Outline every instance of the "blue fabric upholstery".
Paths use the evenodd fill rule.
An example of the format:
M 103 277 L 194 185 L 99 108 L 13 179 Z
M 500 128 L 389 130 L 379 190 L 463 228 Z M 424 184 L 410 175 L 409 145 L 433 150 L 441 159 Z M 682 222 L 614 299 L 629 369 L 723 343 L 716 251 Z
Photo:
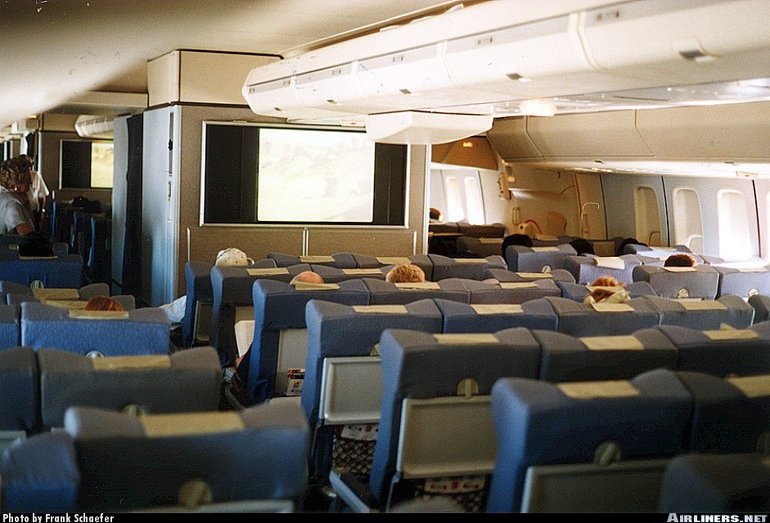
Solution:
M 39 381 L 39 372 L 37 359 L 34 351 L 27 347 L 15 347 L 0 350 L 0 430 L 32 432 L 37 429 L 40 406 Z
M 371 278 L 384 280 L 387 273 L 393 266 L 387 266 L 364 268 L 340 268 L 324 265 L 310 264 L 310 269 L 320 275 L 323 279 L 325 283 L 337 283 L 344 280 L 366 278 Z
M 220 356 L 220 361 L 223 367 L 228 367 L 234 364 L 237 352 L 234 330 L 236 306 L 252 306 L 252 290 L 254 282 L 261 279 L 269 279 L 288 283 L 296 274 L 310 269 L 310 265 L 304 264 L 283 267 L 285 272 L 278 274 L 249 274 L 249 267 L 215 266 L 210 269 L 210 278 L 213 298 L 212 303 L 210 344 L 216 348 Z M 273 268 L 274 260 L 268 259 L 267 261 L 260 260 L 259 265 L 255 265 L 251 268 L 262 269 L 268 269 Z
M 520 510 L 526 469 L 533 465 L 593 462 L 594 453 L 599 445 L 611 440 L 620 447 L 623 459 L 637 459 L 669 457 L 682 453 L 687 447 L 691 408 L 691 397 L 672 371 L 660 369 L 641 374 L 629 382 L 639 395 L 614 397 L 576 398 L 567 395 L 555 383 L 519 378 L 504 378 L 495 383 L 492 392 L 492 408 L 498 445 L 494 472 L 487 505 L 487 512 L 516 512 Z
M 574 277 L 570 272 L 565 269 L 554 269 L 546 274 L 539 271 L 536 273 L 527 273 L 526 271 L 518 272 L 513 272 L 507 269 L 500 269 L 491 267 L 487 269 L 484 279 L 493 278 L 500 282 L 522 282 L 535 281 L 538 279 L 549 279 L 557 283 L 563 282 L 567 283 L 575 283 Z M 536 278 L 531 277 L 535 274 L 539 274 L 543 276 Z
M 1 474 L 2 502 L 3 510 L 9 512 L 73 512 L 77 507 L 79 489 L 81 480 L 74 445 L 71 437 L 63 432 L 52 432 L 32 437 L 8 448 L 3 456 Z
M 8 280 L 28 286 L 34 281 L 41 281 L 44 287 L 63 288 L 80 288 L 82 284 L 83 260 L 81 256 L 76 254 L 71 254 L 56 258 L 44 259 L 22 259 L 18 258 L 12 259 L 4 259 L 0 265 L 0 280 Z
M 581 256 L 568 256 L 565 261 L 564 268 L 569 271 L 574 277 L 577 283 L 582 284 L 589 284 L 598 278 L 604 276 L 610 276 L 614 277 L 621 283 L 629 284 L 633 282 L 633 268 L 642 264 L 637 256 L 633 255 L 624 255 L 614 258 L 618 261 L 622 261 L 624 266 L 622 269 L 606 267 L 600 265 L 601 260 L 595 256 L 589 255 Z
M 213 293 L 211 285 L 210 271 L 214 264 L 197 261 L 186 261 L 185 266 L 186 298 L 185 305 L 185 312 L 182 324 L 182 330 L 183 342 L 185 347 L 191 347 L 195 341 L 195 319 L 196 305 L 200 303 L 213 303 Z
M 558 318 L 558 331 L 575 336 L 621 335 L 630 334 L 637 330 L 659 325 L 661 314 L 648 302 L 641 298 L 632 298 L 625 303 L 634 310 L 621 312 L 599 312 L 591 306 L 561 297 L 548 297 L 530 301 L 530 303 L 537 302 L 544 300 L 550 305 Z
M 447 278 L 462 278 L 480 281 L 485 278 L 486 270 L 492 267 L 500 269 L 507 268 L 503 259 L 500 255 L 492 255 L 484 259 L 451 258 L 436 254 L 428 254 L 433 266 L 431 281 L 440 281 Z
M 592 346 L 589 342 L 597 338 L 582 338 L 556 332 L 535 330 L 531 332 L 541 345 L 541 361 L 539 379 L 552 382 L 595 380 L 630 379 L 641 373 L 658 368 L 676 369 L 677 349 L 664 334 L 655 329 L 641 329 L 630 335 L 642 349 L 630 348 L 627 339 L 614 336 L 601 336 L 599 341 L 603 344 L 599 347 Z
M 558 319 L 551 306 L 543 300 L 532 300 L 521 304 L 522 312 L 500 311 L 484 311 L 480 312 L 470 304 L 463 303 L 442 299 L 434 299 L 443 316 L 443 332 L 448 333 L 477 332 L 494 332 L 515 327 L 526 327 L 532 329 L 556 330 L 558 323 Z
M 640 298 L 648 301 L 656 309 L 661 312 L 661 325 L 676 325 L 704 330 L 713 329 L 719 329 L 723 324 L 739 329 L 748 327 L 753 323 L 754 309 L 740 297 L 735 295 L 728 295 L 715 300 L 705 300 L 693 303 L 699 308 L 689 310 L 687 306 L 692 302 L 656 296 L 647 296 Z
M 442 288 L 446 290 L 453 289 L 466 291 L 469 295 L 469 303 L 474 304 L 520 304 L 530 300 L 547 296 L 561 296 L 561 289 L 550 279 L 540 279 L 524 283 L 520 286 L 510 288 L 496 283 L 487 283 L 471 279 L 459 278 L 447 278 L 439 282 Z
M 39 303 L 27 302 L 21 304 L 21 343 L 36 350 L 43 348 L 50 348 L 85 354 L 95 351 L 107 356 L 128 355 L 167 354 L 170 348 L 169 325 L 165 312 L 157 308 L 144 308 L 128 311 L 128 319 L 91 319 L 69 318 L 69 310 Z
M 396 284 L 380 280 L 365 278 L 361 280 L 369 292 L 369 304 L 373 305 L 386 304 L 404 304 L 423 299 L 435 298 L 439 298 L 468 303 L 470 298 L 468 290 L 464 289 L 458 289 L 457 286 L 450 284 L 450 289 L 444 289 L 441 282 L 437 282 L 439 289 L 417 288 L 399 288 Z
M 693 399 L 693 411 L 688 449 L 693 452 L 752 452 L 756 450 L 760 435 L 765 431 L 769 421 L 763 408 L 727 380 L 706 373 L 676 372 L 679 381 L 686 387 Z
M 276 372 L 280 334 L 281 329 L 306 329 L 306 306 L 309 301 L 315 299 L 350 305 L 369 305 L 369 293 L 362 279 L 353 279 L 338 283 L 339 289 L 325 290 L 299 290 L 286 283 L 269 280 L 258 280 L 253 285 L 253 296 L 255 327 L 254 338 L 250 349 L 239 367 L 239 375 L 242 375 L 240 367 L 244 366 L 246 372 L 247 400 L 254 403 L 263 401 L 275 395 Z
M 559 244 L 559 245 L 547 247 L 536 247 L 532 248 L 518 245 L 510 245 L 506 248 L 505 255 L 505 260 L 509 270 L 515 272 L 548 272 L 555 269 L 564 269 L 568 256 L 577 256 L 577 253 L 571 245 L 567 244 Z M 557 249 L 555 250 L 541 250 L 543 249 Z
M 467 236 L 461 236 L 456 239 L 456 249 L 460 256 L 464 254 L 471 254 L 483 258 L 490 256 L 501 256 L 502 237 L 495 237 L 483 238 Z
M 63 425 L 66 408 L 74 405 L 101 408 L 119 411 L 128 405 L 134 405 L 146 414 L 218 410 L 222 375 L 215 349 L 209 346 L 201 346 L 177 352 L 165 357 L 163 361 L 150 361 L 141 357 L 122 358 L 118 360 L 107 358 L 96 360 L 80 355 L 58 350 L 39 349 L 38 356 L 40 370 L 41 420 L 45 427 L 59 427 Z
M 99 282 L 112 283 L 112 278 L 111 242 L 112 230 L 112 220 L 108 218 L 99 216 L 92 216 L 90 223 L 90 241 L 84 258 L 89 276 L 92 281 Z
M 757 335 L 750 337 L 741 337 L 742 331 L 739 330 L 730 335 L 730 331 L 725 331 L 721 337 L 716 339 L 706 331 L 670 325 L 662 325 L 657 328 L 666 335 L 677 348 L 678 354 L 677 368 L 681 370 L 707 373 L 719 376 L 725 376 L 730 374 L 745 375 L 770 373 L 770 322 L 763 322 L 745 329 Z
M 712 299 L 716 298 L 719 279 L 719 273 L 712 267 L 705 265 L 694 266 L 692 271 L 682 272 L 670 272 L 667 268 L 648 265 L 642 265 L 633 268 L 633 281 L 648 281 L 657 295 L 669 298 L 695 298 Z
M 713 267 L 719 273 L 719 278 L 717 296 L 732 295 L 737 295 L 745 299 L 747 299 L 755 294 L 766 295 L 770 295 L 770 270 L 765 268 L 749 271 L 726 267 L 718 267 Z
M 20 309 L 19 305 L 12 304 L 8 305 L 0 304 L 0 349 L 5 349 L 21 345 Z
M 567 282 L 557 282 L 558 287 L 560 288 L 562 297 L 577 301 L 582 303 L 585 298 L 590 292 L 587 285 Z M 626 284 L 624 288 L 629 294 L 631 298 L 643 296 L 655 296 L 655 292 L 648 282 L 639 281 Z
M 675 457 L 669 462 L 664 475 L 658 512 L 668 513 L 749 513 L 770 511 L 770 462 L 766 453 L 742 453 L 708 454 L 691 453 Z
M 299 264 L 311 264 L 324 265 L 337 268 L 357 268 L 356 261 L 352 253 L 337 253 L 329 255 L 332 259 L 327 261 L 323 261 L 314 256 L 301 256 L 276 252 L 269 252 L 266 257 L 275 261 L 277 267 L 286 267 Z
M 757 295 L 753 295 L 748 298 L 748 302 L 755 311 L 753 323 L 759 323 L 768 320 L 770 317 L 770 296 L 762 294 Z
M 136 416 L 98 409 L 75 407 L 68 410 L 65 421 L 66 432 L 51 433 L 47 439 L 31 438 L 14 448 L 14 473 L 19 479 L 10 483 L 21 491 L 32 483 L 42 495 L 54 490 L 58 506 L 68 511 L 117 511 L 177 505 L 179 490 L 190 481 L 204 482 L 209 488 L 213 502 L 278 499 L 300 502 L 307 485 L 306 464 L 309 436 L 306 423 L 298 407 L 292 404 L 262 406 L 235 412 L 213 412 Z M 57 510 L 42 496 L 22 496 L 26 511 Z M 74 444 L 74 454 L 67 444 L 68 437 Z M 51 437 L 55 437 L 58 448 L 52 448 Z M 71 504 L 76 493 L 76 505 Z
M 405 398 L 430 398 L 457 395 L 457 387 L 461 380 L 468 378 L 474 379 L 478 386 L 478 394 L 489 394 L 495 381 L 502 376 L 536 376 L 539 362 L 540 347 L 527 329 L 515 328 L 494 333 L 497 342 L 487 343 L 445 340 L 440 344 L 432 334 L 422 332 L 394 329 L 388 329 L 382 334 L 380 344 L 384 385 L 380 424 L 369 483 L 372 492 L 380 501 L 385 499 L 395 467 L 398 437 L 402 403 Z
M 306 321 L 308 332 L 308 352 L 301 403 L 306 416 L 312 427 L 318 420 L 318 414 L 323 362 L 324 358 L 346 356 L 368 356 L 379 341 L 383 331 L 388 328 L 408 329 L 438 334 L 442 329 L 442 317 L 441 312 L 433 300 L 426 299 L 413 302 L 405 305 L 406 313 L 384 311 L 380 312 L 357 312 L 352 306 L 313 299 L 308 302 L 306 309 Z

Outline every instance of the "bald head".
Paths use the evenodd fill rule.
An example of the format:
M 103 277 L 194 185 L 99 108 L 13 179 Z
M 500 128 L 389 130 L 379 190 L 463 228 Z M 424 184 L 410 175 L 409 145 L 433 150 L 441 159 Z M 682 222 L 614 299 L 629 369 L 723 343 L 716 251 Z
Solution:
M 300 283 L 309 283 L 320 284 L 324 283 L 324 279 L 318 274 L 312 271 L 303 271 L 294 276 L 290 282 L 290 284 Z

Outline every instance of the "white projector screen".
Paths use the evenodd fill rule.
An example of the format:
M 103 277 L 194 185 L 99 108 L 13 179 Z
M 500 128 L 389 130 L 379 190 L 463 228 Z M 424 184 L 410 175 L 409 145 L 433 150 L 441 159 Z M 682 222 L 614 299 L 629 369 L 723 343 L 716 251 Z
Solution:
M 310 131 L 303 129 L 262 128 L 259 135 L 259 155 L 257 183 L 257 222 L 344 222 L 371 223 L 373 219 L 374 173 L 375 143 L 369 140 L 365 133 L 341 131 Z

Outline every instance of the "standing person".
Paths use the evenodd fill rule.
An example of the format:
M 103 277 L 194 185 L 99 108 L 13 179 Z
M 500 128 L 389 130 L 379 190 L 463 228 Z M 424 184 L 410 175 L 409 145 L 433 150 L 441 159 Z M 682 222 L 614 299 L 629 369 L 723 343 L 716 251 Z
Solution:
M 42 220 L 45 210 L 48 197 L 50 193 L 48 188 L 41 174 L 33 169 L 34 165 L 32 159 L 27 155 L 23 154 L 18 157 L 19 167 L 28 169 L 30 173 L 31 185 L 28 194 L 35 230 L 39 232 L 41 230 Z
M 7 234 L 26 235 L 35 230 L 27 196 L 31 184 L 30 171 L 20 168 L 17 159 L 5 160 L 0 166 L 0 234 Z

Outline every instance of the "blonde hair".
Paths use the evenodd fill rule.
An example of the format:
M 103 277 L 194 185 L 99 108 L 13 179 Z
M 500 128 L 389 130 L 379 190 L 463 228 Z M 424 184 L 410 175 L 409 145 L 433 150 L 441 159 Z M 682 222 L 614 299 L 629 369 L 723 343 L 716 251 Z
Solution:
M 591 286 L 598 287 L 624 287 L 624 284 L 616 279 L 615 277 L 606 275 L 598 278 L 591 283 Z
M 105 296 L 94 296 L 89 299 L 84 308 L 84 310 L 99 311 L 126 311 L 120 302 L 113 298 Z
M 418 266 L 414 264 L 401 264 L 396 266 L 387 273 L 385 280 L 392 283 L 419 283 L 425 281 L 425 275 L 423 270 Z

